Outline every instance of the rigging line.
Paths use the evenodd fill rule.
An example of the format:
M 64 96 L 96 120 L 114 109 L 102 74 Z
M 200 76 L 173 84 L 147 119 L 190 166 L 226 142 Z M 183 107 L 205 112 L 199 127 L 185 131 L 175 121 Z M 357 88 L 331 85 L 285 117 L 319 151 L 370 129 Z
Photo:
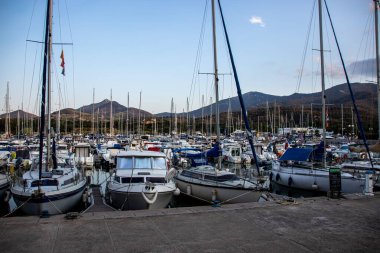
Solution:
M 315 91 L 315 87 L 317 82 L 317 80 L 318 79 L 314 78 L 314 56 L 312 51 L 311 58 L 311 91 L 313 92 Z M 313 19 L 314 29 L 313 27 L 312 40 L 312 48 L 315 48 L 314 44 L 315 42 L 315 36 L 316 26 L 317 24 L 316 19 Z M 315 2 L 316 4 L 316 1 Z
M 32 79 L 30 85 L 29 95 L 28 104 L 28 108 L 30 108 L 30 104 L 31 100 L 32 90 L 34 78 L 35 69 L 36 63 L 37 53 L 38 51 L 36 46 L 34 61 L 32 75 Z
M 354 62 L 353 67 L 351 71 L 351 75 L 354 75 L 355 73 L 356 68 L 359 57 L 360 52 L 362 47 L 363 42 L 365 37 L 369 37 L 368 36 L 364 36 L 370 31 L 369 25 L 370 26 L 372 14 L 368 14 L 366 23 L 362 36 L 359 46 L 359 48 L 358 53 Z M 368 31 L 367 29 L 368 27 Z
M 26 70 L 26 66 L 27 48 L 27 42 L 25 42 L 25 46 L 24 63 L 23 77 L 22 92 L 22 105 L 21 107 L 23 111 L 24 109 L 23 107 L 24 103 L 24 92 L 25 82 Z M 32 12 L 29 23 L 29 25 L 26 39 L 27 38 L 29 37 L 32 21 L 34 14 L 36 3 L 36 1 L 34 1 Z
M 201 31 L 198 43 L 198 45 L 196 57 L 193 70 L 193 74 L 191 84 L 189 96 L 189 100 L 191 99 L 190 111 L 193 107 L 193 103 L 194 99 L 193 97 L 195 92 L 195 84 L 197 76 L 197 71 L 195 70 L 199 69 L 200 57 L 203 45 L 204 36 L 205 26 L 207 14 L 208 4 L 208 0 L 205 0 L 205 4 L 203 18 L 201 27 Z
M 368 68 L 368 61 L 367 63 L 363 62 L 363 64 L 361 64 L 360 83 L 362 80 L 363 76 L 367 76 L 366 69 L 367 66 Z M 366 41 L 364 49 L 364 55 L 367 55 L 370 49 L 368 49 L 369 47 L 370 36 L 366 36 Z M 370 30 L 368 31 L 373 30 L 373 28 L 370 22 L 369 28 Z
M 327 0 L 324 0 L 327 12 L 331 26 L 334 36 L 337 48 L 338 48 L 339 54 L 343 67 L 346 79 L 349 89 L 355 112 L 356 114 L 359 127 L 368 156 L 369 159 L 371 164 L 372 169 L 374 169 L 372 160 L 371 156 L 367 142 L 365 132 L 362 125 L 361 117 L 358 112 L 358 109 L 356 104 L 355 99 L 346 69 L 342 54 L 340 48 L 336 35 L 335 31 L 330 14 L 326 1 Z
M 72 74 L 73 96 L 73 107 L 75 110 L 75 104 L 76 100 L 75 95 L 75 75 L 74 58 L 74 45 L 72 48 L 72 67 L 73 65 Z M 71 26 L 70 18 L 67 5 L 67 0 L 65 0 L 65 4 L 66 10 L 68 21 L 69 28 L 71 41 L 73 41 L 72 31 Z
M 363 63 L 359 65 L 360 74 L 360 78 L 359 79 L 361 83 L 363 76 L 364 75 L 366 75 L 365 70 L 366 64 L 364 61 Z M 369 36 L 366 36 L 365 45 L 364 44 L 363 54 L 366 55 L 367 55 L 368 49 L 369 39 L 370 41 Z M 369 25 L 369 29 L 371 29 L 370 27 Z
M 325 27 L 326 36 L 325 37 L 328 43 L 328 50 L 324 49 L 325 51 L 329 53 L 330 63 L 330 76 L 328 75 L 326 75 L 329 83 L 330 80 L 330 87 L 332 87 L 333 83 L 333 73 L 332 56 L 331 49 L 332 49 L 330 40 L 329 31 L 326 19 L 323 19 Z
M 59 80 L 59 76 L 56 74 L 60 72 L 57 71 L 57 65 L 55 60 L 53 56 L 52 58 L 53 58 L 54 71 L 55 69 L 54 73 L 54 77 L 55 75 L 58 91 L 58 99 L 60 104 L 61 100 L 63 103 L 63 100 L 61 98 L 61 84 Z M 59 110 L 61 110 L 60 106 L 58 109 Z
M 38 109 L 38 104 L 39 106 L 41 101 L 39 101 L 38 97 L 40 93 L 40 89 L 42 85 L 41 86 L 42 81 L 41 79 L 43 64 L 44 51 L 43 52 L 44 46 L 45 45 L 41 44 L 40 65 L 40 67 L 38 77 L 39 78 L 37 84 L 37 93 L 36 95 L 37 99 L 35 101 L 35 106 L 34 104 L 35 109 L 34 110 L 36 113 L 36 115 L 40 116 L 40 111 Z M 33 79 L 32 82 L 33 84 Z M 41 97 L 42 99 L 42 96 Z
M 60 42 L 62 42 L 62 36 L 61 21 L 61 17 L 60 6 L 60 2 L 59 0 L 57 5 L 58 7 L 58 16 L 59 26 Z M 63 45 L 61 45 L 62 51 L 63 49 Z

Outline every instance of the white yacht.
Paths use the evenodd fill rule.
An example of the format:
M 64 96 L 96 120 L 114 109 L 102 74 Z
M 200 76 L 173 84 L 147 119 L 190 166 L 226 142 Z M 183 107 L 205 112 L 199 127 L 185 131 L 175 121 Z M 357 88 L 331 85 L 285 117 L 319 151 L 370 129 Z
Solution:
M 107 203 L 118 209 L 123 210 L 154 209 L 158 209 L 167 207 L 171 200 L 174 194 L 180 194 L 172 178 L 176 172 L 174 168 L 169 170 L 168 165 L 168 161 L 164 153 L 151 151 L 120 151 L 116 157 L 116 168 L 111 180 L 107 183 L 105 196 Z

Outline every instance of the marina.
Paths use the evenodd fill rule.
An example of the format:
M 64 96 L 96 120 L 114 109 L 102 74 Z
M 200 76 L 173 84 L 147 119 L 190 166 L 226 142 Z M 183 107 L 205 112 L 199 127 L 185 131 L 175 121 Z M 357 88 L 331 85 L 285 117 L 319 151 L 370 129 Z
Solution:
M 248 1 L 236 1 L 235 6 L 221 0 L 204 0 L 203 13 L 198 3 L 183 3 L 173 9 L 187 7 L 187 12 L 192 15 L 191 26 L 196 18 L 202 20 L 193 72 L 189 94 L 185 95 L 183 82 L 176 81 L 174 90 L 162 81 L 176 78 L 178 73 L 163 76 L 166 57 L 159 50 L 153 54 L 145 43 L 150 40 L 156 46 L 176 41 L 166 33 L 153 41 L 140 26 L 148 22 L 135 22 L 146 14 L 135 9 L 129 14 L 119 12 L 128 5 L 122 1 L 116 1 L 115 14 L 109 15 L 115 26 L 101 30 L 121 34 L 139 31 L 132 37 L 100 35 L 115 44 L 105 50 L 92 49 L 100 58 L 85 61 L 94 65 L 100 60 L 111 76 L 99 70 L 93 72 L 88 80 L 74 81 L 74 43 L 69 12 L 74 12 L 75 27 L 82 25 L 82 33 L 87 35 L 91 28 L 78 19 L 78 6 L 84 4 L 75 2 L 73 10 L 63 1 L 43 0 L 33 2 L 25 48 L 22 95 L 13 95 L 18 85 L 5 85 L 5 113 L 0 115 L 0 247 L 3 252 L 325 252 L 377 252 L 379 247 L 380 217 L 380 68 L 378 21 L 379 0 L 370 0 L 367 22 L 358 55 L 364 42 L 366 58 L 353 60 L 353 48 L 347 53 L 341 45 L 355 39 L 341 41 L 338 31 L 345 30 L 333 22 L 336 14 L 341 23 L 343 13 L 337 14 L 336 4 L 323 0 L 315 0 L 310 3 L 311 14 L 300 67 L 297 71 L 296 91 L 290 95 L 271 95 L 256 91 L 241 92 L 259 75 L 241 61 L 249 50 L 240 43 L 248 38 L 257 44 L 257 38 L 250 36 L 270 31 L 275 23 L 265 22 L 257 15 L 248 20 L 252 34 L 241 24 L 237 26 L 235 7 L 245 13 Z M 256 52 L 249 60 L 260 58 L 260 69 L 273 64 L 272 56 Z M 284 66 L 268 75 L 282 85 L 289 86 L 281 73 L 291 71 Z M 181 68 L 188 69 L 185 48 L 179 51 L 185 55 L 171 72 L 181 72 Z M 302 82 L 312 84 L 312 91 L 306 94 L 300 91 Z M 128 64 L 122 64 L 104 57 L 109 54 L 124 59 Z M 175 33 L 177 28 L 173 17 L 163 16 Z M 145 71 L 139 78 L 132 77 L 133 69 L 138 66 Z M 138 81 L 159 76 L 147 88 Z M 284 45 L 285 51 L 300 51 L 300 46 Z M 176 46 L 195 44 L 196 40 L 188 38 Z M 146 3 L 131 1 L 131 5 L 147 8 Z M 100 90 L 101 102 L 96 102 L 95 87 Z M 91 7 L 110 10 L 103 2 Z M 138 100 L 138 107 L 130 106 L 130 88 L 132 100 Z M 161 107 L 170 100 L 170 113 Z M 294 43 L 299 40 L 299 31 L 291 36 Z M 86 100 L 91 96 L 88 85 L 93 82 L 91 103 Z M 139 50 L 138 59 L 131 64 L 130 60 Z M 365 65 L 370 71 L 354 72 Z M 173 43 L 166 52 L 171 55 L 175 48 Z M 293 60 L 288 56 L 287 61 L 295 71 Z M 158 28 L 154 28 L 149 36 L 157 36 Z M 32 55 L 34 59 L 33 68 L 28 65 Z M 89 71 L 79 64 L 80 73 Z M 8 8 L 18 6 L 14 3 L 3 6 Z M 42 33 L 41 41 L 33 39 Z M 351 2 L 351 10 L 359 6 Z M 4 71 L 0 64 L 0 79 Z M 311 68 L 304 63 L 311 60 Z M 159 75 L 153 68 L 162 70 Z M 82 46 L 79 55 L 85 51 Z M 109 95 L 106 99 L 104 88 Z

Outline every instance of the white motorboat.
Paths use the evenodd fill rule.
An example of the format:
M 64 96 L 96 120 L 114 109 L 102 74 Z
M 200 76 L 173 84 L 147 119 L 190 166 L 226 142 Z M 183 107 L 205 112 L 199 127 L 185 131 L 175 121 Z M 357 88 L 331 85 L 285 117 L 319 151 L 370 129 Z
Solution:
M 122 151 L 117 154 L 116 159 L 116 168 L 111 180 L 107 183 L 105 196 L 107 203 L 118 209 L 123 210 L 158 209 L 167 207 L 171 200 L 174 194 L 180 194 L 173 180 L 175 169 L 173 168 L 169 170 L 168 166 L 168 162 L 164 153 L 151 151 Z
M 242 162 L 242 150 L 239 144 L 235 143 L 237 144 L 223 144 L 222 153 L 223 160 L 226 162 L 237 164 L 241 164 Z

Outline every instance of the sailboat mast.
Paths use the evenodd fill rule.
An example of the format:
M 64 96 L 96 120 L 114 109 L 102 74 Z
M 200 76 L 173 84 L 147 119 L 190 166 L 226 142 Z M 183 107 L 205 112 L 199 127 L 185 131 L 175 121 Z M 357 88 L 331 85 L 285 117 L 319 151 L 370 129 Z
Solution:
M 217 139 L 216 139 L 218 147 L 219 153 L 220 151 L 220 128 L 219 107 L 219 99 L 218 80 L 219 82 L 218 74 L 217 53 L 216 36 L 216 32 L 215 11 L 215 2 L 216 1 L 212 0 L 212 18 L 213 38 L 213 43 L 214 63 L 214 79 L 215 95 L 216 103 L 215 101 L 216 107 L 216 125 Z M 218 169 L 222 168 L 221 167 L 221 160 L 219 155 L 218 157 Z
M 142 92 L 140 91 L 139 106 L 138 122 L 138 135 L 140 138 L 141 134 L 140 130 L 141 115 L 141 94 Z
M 380 141 L 380 70 L 379 51 L 379 45 L 378 26 L 378 10 L 379 2 L 378 0 L 374 0 L 375 21 L 375 34 L 376 54 L 376 67 L 377 81 L 378 93 L 377 91 L 378 99 L 378 138 Z
M 323 167 L 326 167 L 326 157 L 325 153 L 326 143 L 326 115 L 325 117 L 326 109 L 326 100 L 325 89 L 324 68 L 324 57 L 323 38 L 322 17 L 322 0 L 318 0 L 319 8 L 319 23 L 320 43 L 320 48 L 321 68 L 321 75 L 322 95 L 322 118 L 323 138 L 324 151 L 323 156 Z
M 112 105 L 112 90 L 111 88 L 110 97 L 110 101 L 111 99 L 110 104 L 110 136 L 113 136 L 113 112 L 112 108 L 113 110 Z
M 47 3 L 47 12 L 45 36 L 45 37 L 44 59 L 43 64 L 42 85 L 41 94 L 41 100 L 40 119 L 39 148 L 39 180 L 41 180 L 42 175 L 43 141 L 44 137 L 45 119 L 45 113 L 46 91 L 46 83 L 47 71 L 49 47 L 51 36 L 49 27 L 51 24 L 51 12 L 52 0 L 48 0 Z
M 48 41 L 48 53 L 47 58 L 48 56 L 48 70 L 47 74 L 48 78 L 47 95 L 47 130 L 47 156 L 46 169 L 47 171 L 50 166 L 50 161 L 51 151 L 50 147 L 51 143 L 51 60 L 52 40 L 52 2 L 49 7 L 50 8 L 49 13 L 50 11 L 50 14 L 48 18 L 49 22 L 48 31 L 49 40 Z
M 5 103 L 6 111 L 6 115 L 5 132 L 7 137 L 10 137 L 10 116 L 9 99 L 9 80 L 7 83 L 7 90 L 5 98 L 6 102 Z
M 95 88 L 93 88 L 93 97 L 92 112 L 92 134 L 95 134 L 95 109 L 94 105 L 95 101 Z

